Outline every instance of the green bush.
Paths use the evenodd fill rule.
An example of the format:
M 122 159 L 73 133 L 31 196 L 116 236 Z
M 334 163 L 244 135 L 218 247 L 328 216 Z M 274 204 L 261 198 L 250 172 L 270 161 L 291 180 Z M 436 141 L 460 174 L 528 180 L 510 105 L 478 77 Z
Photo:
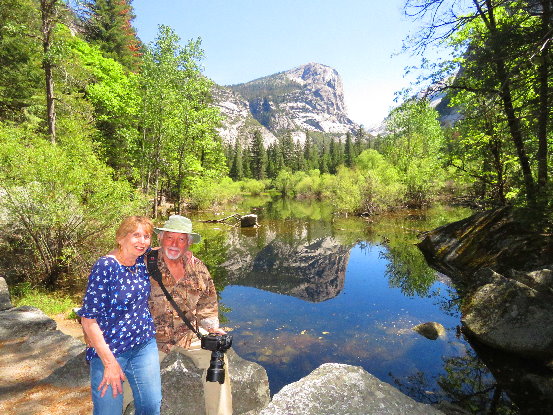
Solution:
M 265 191 L 266 187 L 266 182 L 254 179 L 245 179 L 240 182 L 239 181 L 242 192 L 252 195 L 259 195 Z
M 0 125 L 0 180 L 0 246 L 6 253 L 0 264 L 2 271 L 13 281 L 30 281 L 51 288 L 60 283 L 72 283 L 87 273 L 94 260 L 115 245 L 114 229 L 125 215 L 142 213 L 145 201 L 126 181 L 117 181 L 112 178 L 113 172 L 95 156 L 92 145 L 86 137 L 75 134 L 70 137 L 61 137 L 58 144 L 54 145 L 41 137 L 19 128 Z
M 319 170 L 311 170 L 296 183 L 294 187 L 294 192 L 296 197 L 315 198 L 320 198 L 322 193 L 321 184 L 322 186 L 321 176 Z
M 203 180 L 201 184 L 193 187 L 189 194 L 189 206 L 198 209 L 205 209 L 222 204 L 228 201 L 238 198 L 240 194 L 240 182 L 234 182 L 230 177 L 226 177 L 220 180 L 210 179 Z

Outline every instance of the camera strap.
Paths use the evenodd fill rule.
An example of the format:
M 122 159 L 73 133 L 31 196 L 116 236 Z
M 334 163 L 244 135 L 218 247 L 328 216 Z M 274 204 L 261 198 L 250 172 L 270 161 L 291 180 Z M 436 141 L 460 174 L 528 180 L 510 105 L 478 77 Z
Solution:
M 157 264 L 159 250 L 150 250 L 146 257 L 146 262 L 147 268 L 149 273 L 152 277 L 159 285 L 167 299 L 171 305 L 176 311 L 179 316 L 188 327 L 195 333 L 197 337 L 201 339 L 201 335 L 186 316 L 184 312 L 182 311 L 164 285 L 162 281 L 162 275 Z

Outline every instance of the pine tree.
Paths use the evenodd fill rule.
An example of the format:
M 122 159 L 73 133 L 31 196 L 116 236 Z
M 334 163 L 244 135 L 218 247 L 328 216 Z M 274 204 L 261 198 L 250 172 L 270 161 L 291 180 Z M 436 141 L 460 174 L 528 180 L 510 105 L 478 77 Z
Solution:
M 237 137 L 234 149 L 234 155 L 231 168 L 229 174 L 232 179 L 237 180 L 242 180 L 244 176 L 243 167 L 242 148 L 239 140 Z
M 364 150 L 363 146 L 364 136 L 365 138 L 365 133 L 362 127 L 359 127 L 355 134 L 355 146 L 354 144 L 355 151 L 355 156 L 357 156 Z
M 305 134 L 306 134 L 304 146 L 304 158 L 306 166 L 309 169 L 313 168 L 312 164 L 311 164 L 313 149 L 313 144 L 310 136 L 308 131 L 307 130 Z
M 272 178 L 276 177 L 275 170 L 275 157 L 274 153 L 275 151 L 274 146 L 272 143 L 268 146 L 267 151 L 267 177 L 272 179 Z
M 243 178 L 253 178 L 252 172 L 251 169 L 251 154 L 250 150 L 248 146 L 245 146 L 242 151 Z
M 295 151 L 294 141 L 290 132 L 288 132 L 283 136 L 281 140 L 280 147 L 285 167 L 292 169 L 294 168 L 294 149 Z
M 329 173 L 330 171 L 330 156 L 325 142 L 323 140 L 322 147 L 322 151 L 321 155 L 319 159 L 319 167 L 320 173 Z
M 329 159 L 328 172 L 332 174 L 335 174 L 337 170 L 338 160 L 338 151 L 336 143 L 334 139 L 335 138 L 331 138 L 329 148 Z
M 294 148 L 294 163 L 293 170 L 296 171 L 305 171 L 306 167 L 305 165 L 304 150 L 300 142 L 299 141 L 295 143 Z
M 84 15 L 85 37 L 92 43 L 98 45 L 106 57 L 110 57 L 116 60 L 132 71 L 137 70 L 139 62 L 141 45 L 135 30 L 132 25 L 132 21 L 135 17 L 131 3 L 132 0 L 88 0 L 84 2 L 85 11 Z
M 266 173 L 267 157 L 266 153 L 261 132 L 257 129 L 254 133 L 251 143 L 251 155 L 250 162 L 252 177 L 258 180 L 262 180 L 266 178 Z
M 348 167 L 352 167 L 354 157 L 355 157 L 353 145 L 352 143 L 351 134 L 348 132 L 346 136 L 346 139 L 344 153 L 344 164 Z

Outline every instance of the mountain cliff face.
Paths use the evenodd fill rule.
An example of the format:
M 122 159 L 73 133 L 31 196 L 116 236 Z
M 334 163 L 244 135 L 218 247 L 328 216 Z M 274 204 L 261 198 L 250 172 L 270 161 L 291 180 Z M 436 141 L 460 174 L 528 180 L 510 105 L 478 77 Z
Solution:
M 327 66 L 316 63 L 310 63 L 294 69 L 254 80 L 247 83 L 221 88 L 216 95 L 216 102 L 227 119 L 221 133 L 225 141 L 232 143 L 240 132 L 260 125 L 264 127 L 266 142 L 270 140 L 269 132 L 276 136 L 288 131 L 295 133 L 313 131 L 343 134 L 354 131 L 359 127 L 347 115 L 344 100 L 342 81 L 337 71 Z
M 215 104 L 219 107 L 224 117 L 223 125 L 219 130 L 219 134 L 224 142 L 230 144 L 234 144 L 237 139 L 248 140 L 252 138 L 255 130 L 261 131 L 266 146 L 277 140 L 275 135 L 253 117 L 250 111 L 248 102 L 242 97 L 229 88 L 221 87 L 217 87 L 214 91 Z

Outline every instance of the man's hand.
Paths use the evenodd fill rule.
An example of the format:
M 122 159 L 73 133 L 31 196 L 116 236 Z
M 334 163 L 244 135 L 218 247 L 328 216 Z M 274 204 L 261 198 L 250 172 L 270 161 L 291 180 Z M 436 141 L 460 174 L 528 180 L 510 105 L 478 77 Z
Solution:
M 212 333 L 224 335 L 227 334 L 222 328 L 211 328 L 208 330 L 210 334 L 211 333 Z

